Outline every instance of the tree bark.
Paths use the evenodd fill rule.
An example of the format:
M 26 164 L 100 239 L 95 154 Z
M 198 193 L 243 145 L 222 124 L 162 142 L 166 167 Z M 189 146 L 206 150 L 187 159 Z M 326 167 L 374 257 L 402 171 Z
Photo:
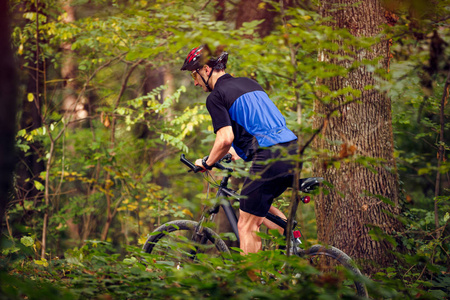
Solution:
M 340 167 L 327 167 L 326 160 L 316 161 L 314 167 L 315 176 L 322 176 L 335 187 L 330 194 L 317 197 L 315 203 L 318 233 L 318 238 L 321 242 L 341 249 L 353 258 L 372 260 L 378 265 L 374 267 L 365 264 L 364 270 L 369 273 L 374 272 L 378 266 L 389 266 L 394 258 L 390 253 L 391 246 L 386 242 L 373 240 L 369 234 L 371 224 L 381 228 L 386 234 L 398 229 L 400 225 L 390 213 L 395 215 L 399 213 L 396 165 L 393 155 L 394 149 L 390 99 L 383 93 L 363 90 L 365 86 L 376 84 L 373 72 L 369 72 L 365 67 L 359 67 L 344 77 L 335 77 L 324 80 L 318 80 L 318 83 L 327 85 L 332 92 L 349 86 L 362 92 L 361 103 L 352 103 L 338 108 L 340 116 L 331 118 L 322 132 L 322 138 L 315 141 L 317 149 L 328 150 L 334 160 L 340 160 Z M 385 22 L 383 9 L 379 0 L 360 1 L 356 0 L 323 0 L 321 10 L 323 17 L 333 17 L 336 22 L 333 26 L 337 28 L 347 28 L 353 35 L 370 37 L 380 33 L 380 26 Z M 385 40 L 373 46 L 371 50 L 357 49 L 355 59 L 359 61 L 381 57 L 380 67 L 388 71 L 389 57 L 389 42 Z M 385 162 L 374 167 L 375 172 L 355 162 L 345 162 L 341 160 L 354 154 L 382 160 Z M 336 107 L 316 100 L 315 111 L 318 117 L 314 121 L 315 128 L 319 128 L 324 121 L 323 117 Z M 347 66 L 348 61 L 332 61 L 327 52 L 323 51 L 319 56 L 319 60 Z M 336 105 L 342 105 L 345 101 L 343 97 L 338 97 Z M 386 204 L 384 199 L 389 199 L 394 205 Z
M 9 18 L 9 1 L 0 1 L 0 94 L 0 237 L 2 230 L 6 207 L 10 199 L 10 193 L 12 192 L 14 163 L 14 154 L 16 127 L 17 97 L 18 93 L 15 62 L 11 45 L 11 40 Z

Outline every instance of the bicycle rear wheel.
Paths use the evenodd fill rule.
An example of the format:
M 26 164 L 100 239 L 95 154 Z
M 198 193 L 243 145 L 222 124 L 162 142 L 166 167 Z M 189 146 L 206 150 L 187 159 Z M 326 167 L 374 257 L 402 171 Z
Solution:
M 208 254 L 208 257 L 223 257 L 230 254 L 228 247 L 224 242 L 215 232 L 208 228 L 203 227 L 201 234 L 196 234 L 196 230 L 198 222 L 187 220 L 177 220 L 163 224 L 152 233 L 148 238 L 143 247 L 144 252 L 157 255 L 158 261 L 162 261 L 167 264 L 172 264 L 178 268 L 182 267 L 184 263 L 191 263 L 196 261 L 198 252 Z
M 356 294 L 360 297 L 368 298 L 368 293 L 364 283 L 360 280 L 362 276 L 361 272 L 350 257 L 342 251 L 334 247 L 327 247 L 320 245 L 315 245 L 310 248 L 305 250 L 301 249 L 297 255 L 301 257 L 308 258 L 311 264 L 316 268 L 321 271 L 317 281 L 325 281 L 348 286 L 348 288 L 355 290 Z M 343 268 L 347 269 L 353 274 L 353 278 L 352 282 L 348 282 Z

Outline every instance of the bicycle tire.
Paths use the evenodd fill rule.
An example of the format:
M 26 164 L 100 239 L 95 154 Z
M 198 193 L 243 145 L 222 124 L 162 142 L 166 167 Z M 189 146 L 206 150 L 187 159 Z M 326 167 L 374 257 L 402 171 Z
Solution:
M 198 225 L 198 222 L 187 220 L 176 220 L 164 224 L 157 228 L 147 239 L 143 247 L 143 252 L 151 254 L 156 254 L 164 257 L 163 260 L 169 260 L 178 261 L 177 267 L 179 266 L 181 261 L 194 261 L 197 253 L 202 252 L 212 255 L 219 255 L 223 257 L 230 255 L 230 251 L 224 241 L 214 231 L 207 227 L 203 227 L 203 233 L 207 240 L 205 245 L 200 245 L 198 242 L 194 241 L 194 232 Z M 195 247 L 195 254 L 187 253 L 189 251 L 193 251 Z M 174 240 L 173 244 L 171 240 Z
M 355 264 L 353 260 L 345 253 L 337 248 L 331 246 L 327 247 L 322 245 L 315 245 L 310 248 L 305 250 L 301 249 L 297 254 L 299 256 L 304 258 L 307 257 L 309 258 L 311 263 L 314 257 L 319 256 L 319 257 L 324 256 L 329 258 L 333 260 L 344 267 L 352 273 L 356 278 L 353 283 L 356 294 L 360 297 L 364 298 L 368 298 L 368 294 L 367 289 L 364 283 L 357 279 L 363 276 L 361 272 Z M 334 262 L 330 264 L 335 265 Z

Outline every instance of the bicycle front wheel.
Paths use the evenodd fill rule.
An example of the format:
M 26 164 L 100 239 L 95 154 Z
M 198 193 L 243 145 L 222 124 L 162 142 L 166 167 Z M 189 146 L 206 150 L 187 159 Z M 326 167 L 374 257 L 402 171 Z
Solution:
M 152 233 L 148 238 L 143 247 L 144 252 L 154 254 L 158 256 L 158 260 L 163 261 L 166 263 L 171 262 L 174 266 L 178 268 L 182 267 L 183 263 L 196 261 L 198 253 L 204 253 L 211 257 L 223 257 L 231 253 L 225 243 L 215 232 L 204 226 L 199 234 L 197 229 L 198 222 L 187 220 L 177 220 L 163 224 Z
M 364 284 L 361 280 L 362 276 L 361 272 L 350 257 L 342 251 L 334 247 L 327 247 L 320 245 L 315 245 L 308 249 L 305 250 L 301 249 L 298 254 L 301 257 L 308 258 L 311 264 L 316 268 L 321 271 L 318 276 L 318 280 L 323 280 L 340 283 L 355 291 L 356 294 L 361 297 L 368 298 L 368 293 Z M 351 282 L 347 279 L 343 271 L 343 268 L 347 269 L 353 274 Z

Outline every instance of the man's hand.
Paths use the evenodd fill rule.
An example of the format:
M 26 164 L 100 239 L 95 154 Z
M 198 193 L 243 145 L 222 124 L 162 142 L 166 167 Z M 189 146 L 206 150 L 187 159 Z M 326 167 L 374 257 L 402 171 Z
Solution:
M 207 166 L 212 166 L 230 151 L 230 150 L 234 137 L 233 131 L 231 126 L 225 126 L 221 128 L 216 132 L 216 138 L 212 149 L 210 153 L 206 162 Z M 205 172 L 206 170 L 202 162 L 202 159 L 198 159 L 195 161 L 195 165 L 202 168 L 201 172 Z M 236 152 L 233 150 L 234 154 Z
M 201 168 L 202 169 L 198 172 L 204 173 L 203 172 L 207 171 L 206 170 L 203 165 L 202 161 L 203 161 L 202 159 L 198 159 L 195 161 L 195 165 Z
M 238 155 L 233 147 L 231 147 L 228 152 L 228 153 L 232 155 L 232 161 L 235 161 L 242 158 Z

